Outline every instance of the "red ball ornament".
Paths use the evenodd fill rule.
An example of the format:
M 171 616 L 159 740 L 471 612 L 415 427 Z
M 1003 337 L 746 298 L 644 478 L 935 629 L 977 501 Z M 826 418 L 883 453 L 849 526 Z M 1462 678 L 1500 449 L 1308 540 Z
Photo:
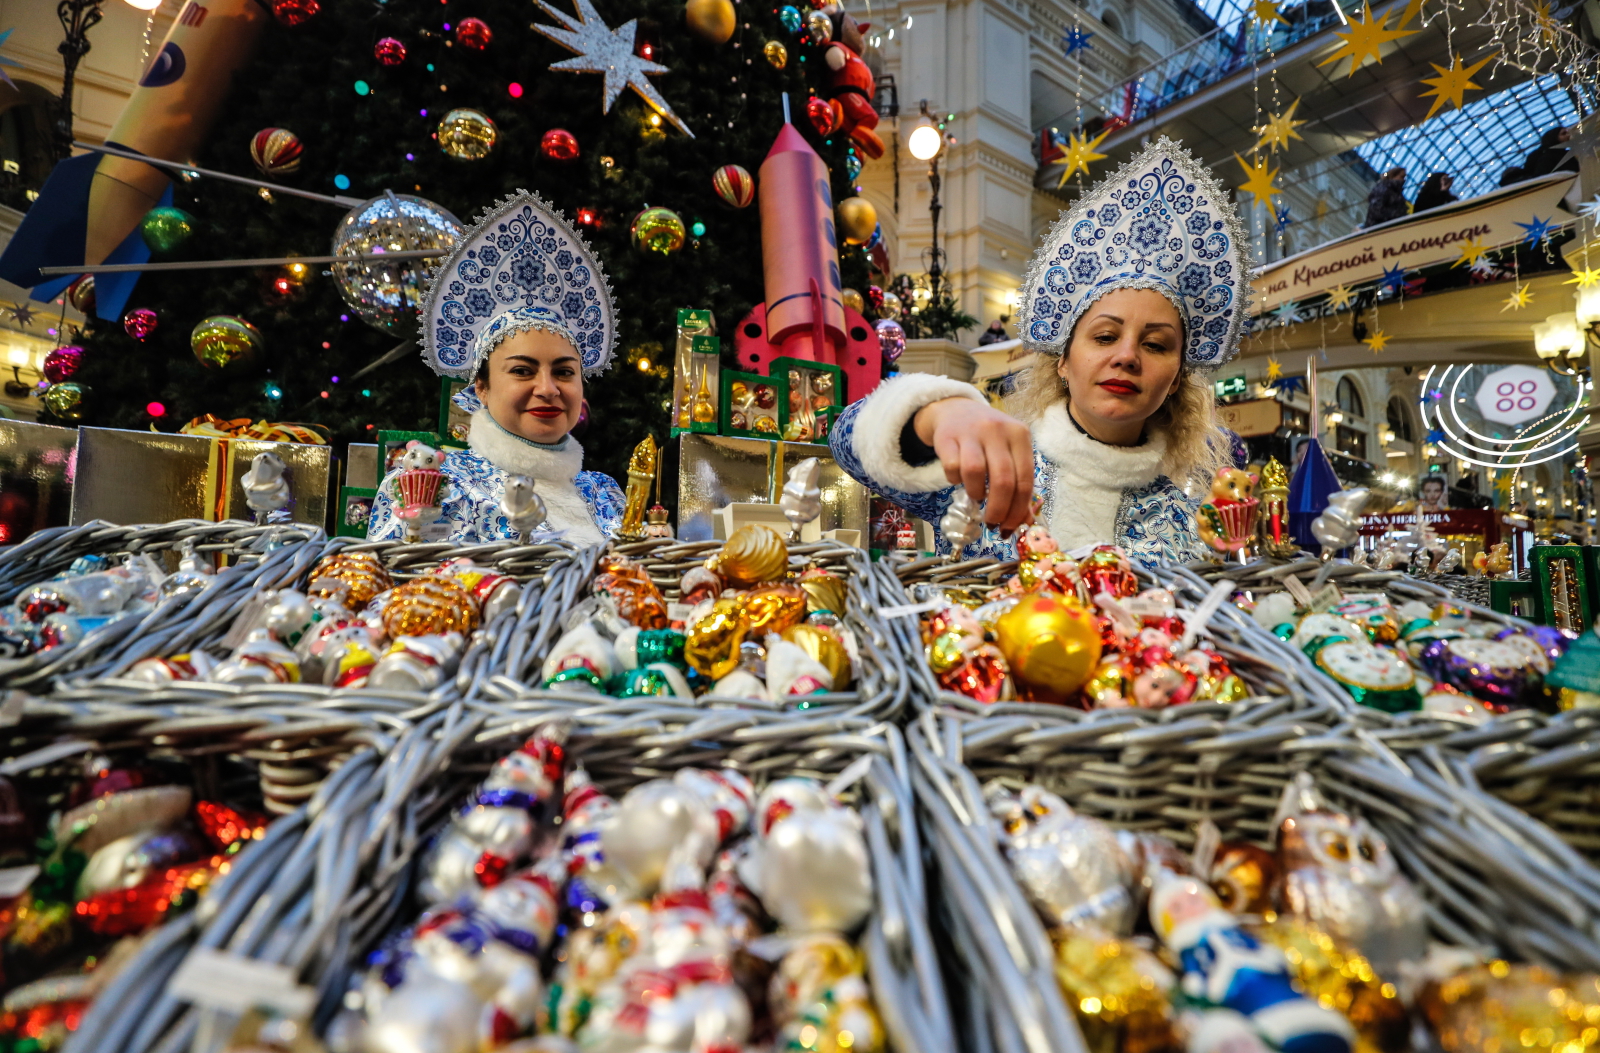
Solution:
M 69 345 L 54 349 L 45 356 L 42 365 L 42 371 L 48 381 L 53 384 L 62 382 L 72 377 L 78 370 L 81 365 L 84 352 L 82 347 Z
M 813 96 L 807 100 L 806 111 L 809 119 L 819 135 L 826 136 L 831 134 L 836 128 L 834 113 L 827 100 L 817 96 Z
M 92 314 L 95 304 L 94 292 L 95 286 L 94 274 L 85 274 L 70 284 L 65 292 L 66 300 L 73 308 L 86 315 Z
M 578 141 L 573 134 L 563 128 L 551 128 L 541 136 L 540 147 L 541 153 L 549 160 L 560 162 L 572 161 L 579 157 L 580 149 Z
M 745 168 L 736 164 L 728 164 L 717 169 L 713 176 L 713 184 L 715 192 L 722 201 L 736 209 L 747 208 L 754 200 L 756 187 L 755 180 Z
M 487 23 L 477 18 L 469 17 L 458 23 L 455 30 L 455 39 L 460 45 L 476 50 L 485 50 L 492 40 L 492 33 Z
M 128 335 L 139 341 L 144 341 L 158 326 L 158 316 L 154 310 L 147 308 L 137 308 L 126 313 L 123 318 L 123 326 Z
M 320 8 L 319 0 L 272 0 L 271 9 L 274 16 L 281 24 L 291 28 L 302 24 L 319 14 Z
M 403 63 L 407 54 L 405 46 L 400 40 L 392 37 L 386 37 L 379 40 L 374 47 L 374 56 L 383 65 L 387 67 L 394 67 Z
M 293 132 L 282 128 L 265 128 L 258 132 L 251 141 L 250 150 L 252 159 L 260 171 L 270 177 L 277 177 L 297 171 L 303 155 L 303 144 Z

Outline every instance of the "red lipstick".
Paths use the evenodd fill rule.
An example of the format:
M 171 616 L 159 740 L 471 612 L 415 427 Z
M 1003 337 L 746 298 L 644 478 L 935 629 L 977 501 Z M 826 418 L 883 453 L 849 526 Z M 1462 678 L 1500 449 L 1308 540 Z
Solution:
M 1098 386 L 1114 394 L 1125 395 L 1138 393 L 1140 389 L 1134 384 L 1129 381 L 1117 378 L 1099 382 Z
M 527 411 L 533 416 L 546 420 L 558 418 L 564 415 L 565 411 L 558 407 L 538 407 Z

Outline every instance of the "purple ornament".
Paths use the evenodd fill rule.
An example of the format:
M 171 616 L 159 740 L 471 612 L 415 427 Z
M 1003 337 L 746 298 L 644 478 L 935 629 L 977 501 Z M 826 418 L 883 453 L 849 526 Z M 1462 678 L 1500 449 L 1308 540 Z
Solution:
M 126 313 L 123 318 L 123 326 L 128 335 L 139 341 L 145 340 L 156 328 L 158 324 L 158 316 L 154 310 L 147 308 L 137 308 Z
M 1492 709 L 1500 712 L 1523 704 L 1528 693 L 1538 687 L 1540 678 L 1528 653 L 1503 641 L 1464 637 L 1435 640 L 1425 645 L 1417 656 L 1419 664 L 1434 679 L 1473 696 Z
M 42 371 L 51 384 L 60 383 L 72 377 L 81 366 L 84 350 L 81 346 L 69 345 L 56 348 L 47 354 L 43 360 Z
M 885 318 L 877 321 L 875 325 L 883 358 L 888 363 L 894 363 L 903 353 L 906 343 L 905 331 L 899 322 Z
M 1504 641 L 1515 636 L 1524 636 L 1533 641 L 1552 664 L 1563 656 L 1571 642 L 1572 638 L 1561 630 L 1550 626 L 1531 626 L 1524 629 L 1509 628 L 1496 635 L 1494 639 Z

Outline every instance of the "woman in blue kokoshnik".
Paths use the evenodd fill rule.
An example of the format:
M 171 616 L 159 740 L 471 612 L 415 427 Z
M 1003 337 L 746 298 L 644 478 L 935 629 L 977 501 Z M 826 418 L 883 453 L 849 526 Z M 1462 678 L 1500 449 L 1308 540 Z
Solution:
M 423 356 L 434 372 L 471 381 L 454 399 L 472 414 L 467 451 L 450 450 L 439 468 L 444 476 L 437 505 L 406 509 L 414 534 L 466 544 L 517 537 L 501 507 L 509 475 L 531 477 L 548 515 L 536 532 L 580 544 L 592 544 L 617 535 L 625 502 L 618 484 L 605 474 L 583 471 L 583 449 L 570 433 L 582 410 L 584 378 L 601 373 L 610 363 L 615 336 L 615 307 L 599 260 L 559 213 L 537 196 L 522 190 L 484 214 L 434 276 L 422 312 Z M 405 467 L 387 474 L 374 500 L 367 536 L 372 539 L 401 539 L 408 525 L 397 513 L 398 481 Z
M 1213 176 L 1178 145 L 1163 137 L 1099 185 L 1054 225 L 1030 264 L 1018 309 L 1023 347 L 1038 354 L 1002 414 L 972 385 L 933 375 L 907 374 L 890 380 L 842 415 L 830 439 L 835 458 L 852 476 L 922 519 L 937 525 L 961 485 L 984 507 L 984 532 L 962 554 L 1015 558 L 1014 533 L 1027 519 L 1035 492 L 1043 500 L 1038 518 L 1065 551 L 1112 541 L 1146 566 L 1205 555 L 1195 524 L 1196 501 L 1184 489 L 1232 463 L 1234 437 L 1217 426 L 1209 372 L 1235 356 L 1246 324 L 1250 267 L 1239 217 Z

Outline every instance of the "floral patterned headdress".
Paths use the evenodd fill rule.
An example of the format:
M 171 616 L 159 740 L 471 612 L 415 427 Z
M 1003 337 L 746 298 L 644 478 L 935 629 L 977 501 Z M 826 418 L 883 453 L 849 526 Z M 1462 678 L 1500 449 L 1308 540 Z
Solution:
M 1074 325 L 1097 299 L 1114 290 L 1139 287 L 1159 292 L 1174 304 L 1184 324 L 1186 365 L 1204 371 L 1221 365 L 1236 355 L 1247 322 L 1251 267 L 1246 236 L 1233 205 L 1213 175 L 1178 144 L 1163 136 L 1093 189 L 1055 223 L 1031 261 L 1019 298 L 1020 334 L 1027 350 L 1059 355 L 1066 351 Z
M 580 356 L 585 377 L 604 371 L 611 361 L 616 330 L 616 311 L 610 287 L 596 255 L 553 206 L 524 189 L 484 212 L 433 277 L 421 314 L 423 357 L 434 372 L 471 381 L 499 342 L 516 333 L 539 329 L 554 332 L 570 341 Z

